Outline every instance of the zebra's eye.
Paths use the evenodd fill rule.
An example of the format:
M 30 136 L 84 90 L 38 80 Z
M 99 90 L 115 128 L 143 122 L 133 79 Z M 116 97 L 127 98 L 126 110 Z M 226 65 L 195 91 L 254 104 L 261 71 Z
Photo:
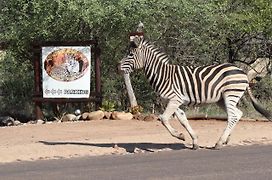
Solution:
M 134 54 L 130 52 L 129 55 L 129 56 L 133 56 Z

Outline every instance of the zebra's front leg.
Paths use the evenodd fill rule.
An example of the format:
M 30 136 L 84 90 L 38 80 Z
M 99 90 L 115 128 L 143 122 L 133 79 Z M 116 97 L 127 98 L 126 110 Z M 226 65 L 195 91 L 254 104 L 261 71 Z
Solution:
M 190 125 L 184 111 L 178 108 L 176 112 L 175 113 L 179 121 L 182 125 L 187 131 L 190 135 L 192 139 L 192 141 L 193 147 L 191 147 L 195 150 L 199 148 L 198 142 L 198 138 L 194 131 Z
M 163 114 L 159 116 L 160 119 L 162 123 L 166 128 L 172 136 L 184 141 L 185 139 L 184 135 L 181 133 L 180 133 L 170 125 L 169 120 L 171 116 L 175 113 L 181 104 L 181 103 L 177 102 L 179 101 L 174 100 L 170 100 L 166 108 L 166 109 Z

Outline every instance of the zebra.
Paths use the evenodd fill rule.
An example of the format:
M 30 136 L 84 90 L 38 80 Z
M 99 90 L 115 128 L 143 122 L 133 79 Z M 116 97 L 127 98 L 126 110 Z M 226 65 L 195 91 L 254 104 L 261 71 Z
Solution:
M 254 97 L 249 86 L 249 82 L 246 73 L 234 65 L 227 63 L 197 67 L 182 66 L 170 64 L 168 56 L 153 45 L 142 36 L 135 35 L 130 37 L 130 47 L 129 54 L 120 61 L 118 67 L 122 73 L 131 73 L 135 69 L 143 69 L 148 81 L 155 91 L 157 93 L 164 99 L 168 100 L 167 106 L 164 112 L 159 117 L 159 119 L 172 136 L 181 140 L 185 140 L 183 133 L 180 133 L 170 125 L 169 120 L 174 114 L 176 116 L 181 124 L 187 131 L 191 137 L 192 141 L 192 149 L 199 149 L 198 137 L 190 125 L 184 111 L 179 107 L 182 105 L 197 105 L 209 103 L 216 103 L 226 111 L 228 117 L 227 120 L 227 125 L 221 136 L 214 146 L 215 149 L 220 149 L 229 142 L 230 136 L 233 129 L 240 119 L 243 113 L 236 106 L 246 90 L 250 97 L 252 103 L 256 110 L 271 121 L 272 114 L 258 103 Z

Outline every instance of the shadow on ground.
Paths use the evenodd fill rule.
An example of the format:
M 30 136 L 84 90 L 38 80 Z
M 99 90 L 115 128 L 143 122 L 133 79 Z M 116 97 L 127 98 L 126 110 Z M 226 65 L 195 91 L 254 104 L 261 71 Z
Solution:
M 42 141 L 38 141 L 38 143 L 42 143 L 46 145 L 70 145 L 89 146 L 102 147 L 109 148 L 113 148 L 117 145 L 119 147 L 124 148 L 127 152 L 132 153 L 134 152 L 136 148 L 147 151 L 154 152 L 154 149 L 159 150 L 167 149 L 174 150 L 189 149 L 184 144 L 176 143 L 168 143 L 170 144 L 164 143 L 115 143 L 117 144 L 111 143 L 94 143 L 76 142 L 56 142 Z

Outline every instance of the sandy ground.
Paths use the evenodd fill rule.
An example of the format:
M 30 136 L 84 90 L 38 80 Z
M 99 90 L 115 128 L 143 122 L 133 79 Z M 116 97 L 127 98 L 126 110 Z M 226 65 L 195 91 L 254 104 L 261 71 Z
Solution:
M 0 128 L 0 163 L 4 163 L 18 161 L 30 161 L 48 159 L 55 159 L 85 156 L 140 153 L 148 153 L 171 150 L 188 150 L 191 146 L 191 139 L 185 129 L 175 120 L 171 120 L 174 127 L 185 134 L 186 141 L 181 141 L 172 137 L 169 134 L 159 121 L 152 121 L 148 122 L 133 120 L 97 120 L 97 121 L 58 123 L 29 125 L 25 125 L 12 127 L 4 127 Z M 263 144 L 272 144 L 272 123 L 260 121 L 240 121 L 233 132 L 229 145 L 233 146 L 240 145 Z M 214 145 L 218 139 L 226 125 L 226 121 L 204 120 L 190 120 L 191 125 L 199 137 L 199 145 L 203 147 L 210 147 Z

